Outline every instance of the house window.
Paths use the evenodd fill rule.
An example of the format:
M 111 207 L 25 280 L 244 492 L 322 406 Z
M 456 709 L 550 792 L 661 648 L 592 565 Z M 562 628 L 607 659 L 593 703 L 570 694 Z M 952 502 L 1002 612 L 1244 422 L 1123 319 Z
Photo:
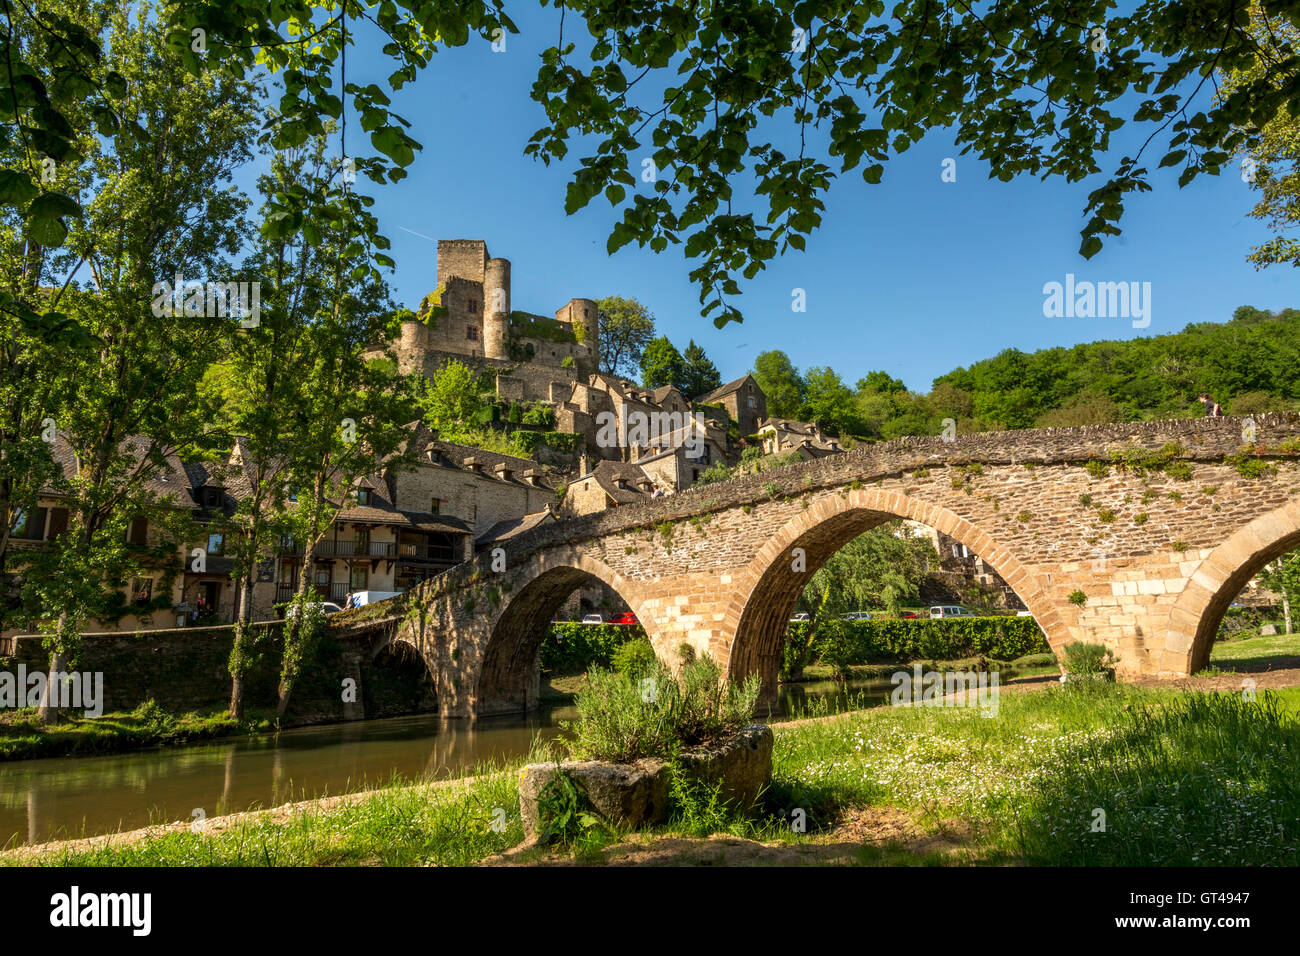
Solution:
M 135 517 L 131 522 L 127 536 L 127 542 L 132 544 L 141 545 L 147 545 L 148 527 L 148 522 L 146 518 L 142 517 Z
M 34 540 L 42 540 L 44 536 L 46 513 L 46 508 L 37 508 L 31 511 L 23 510 L 16 513 L 12 533 L 15 538 Z
M 751 394 L 747 396 L 747 407 L 752 410 L 757 408 L 757 404 L 756 397 Z
M 152 588 L 153 580 L 150 578 L 133 578 L 131 588 L 131 594 L 133 602 L 137 606 L 147 605 L 152 599 Z
M 366 489 L 362 489 L 358 491 L 358 505 L 368 505 L 371 503 L 370 496 L 370 491 Z
M 431 500 L 430 513 L 435 514 L 440 514 L 440 499 L 434 496 Z
M 355 531 L 354 544 L 354 555 L 363 556 L 367 554 L 369 549 L 369 529 L 358 529 Z
M 330 582 L 330 573 L 329 569 L 318 569 L 315 573 L 316 585 L 328 585 Z
M 207 551 L 209 555 L 217 555 L 221 553 L 223 542 L 223 534 L 210 534 L 208 537 Z
M 296 565 L 289 563 L 282 563 L 280 567 L 280 584 L 286 586 L 290 586 L 296 583 Z
M 367 589 L 368 575 L 368 569 L 363 565 L 352 567 L 350 578 L 350 586 L 353 591 Z
M 467 340 L 474 341 L 478 341 L 478 330 L 476 326 L 471 325 L 467 327 Z

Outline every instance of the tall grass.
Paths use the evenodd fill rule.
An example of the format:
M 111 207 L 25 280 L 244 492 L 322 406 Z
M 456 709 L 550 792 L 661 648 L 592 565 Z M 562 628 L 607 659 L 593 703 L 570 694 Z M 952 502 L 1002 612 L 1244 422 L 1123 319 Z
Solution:
M 622 762 L 653 756 L 666 758 L 681 747 L 704 744 L 726 738 L 751 720 L 761 688 L 761 677 L 753 674 L 740 686 L 724 679 L 721 668 L 708 656 L 684 662 L 677 676 L 658 660 L 644 669 L 620 673 L 596 667 L 589 670 L 587 686 L 576 695 L 577 720 L 563 723 L 573 736 L 565 742 L 572 757 Z

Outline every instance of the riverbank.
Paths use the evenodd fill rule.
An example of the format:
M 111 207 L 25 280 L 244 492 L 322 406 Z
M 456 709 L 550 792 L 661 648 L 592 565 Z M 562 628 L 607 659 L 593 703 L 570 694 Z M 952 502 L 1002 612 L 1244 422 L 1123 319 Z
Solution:
M 997 720 L 957 707 L 887 707 L 777 725 L 773 782 L 754 816 L 731 815 L 698 799 L 679 802 L 672 824 L 642 834 L 595 827 L 574 847 L 523 847 L 516 786 L 522 760 L 482 767 L 458 783 L 397 783 L 382 790 L 207 821 L 205 833 L 194 833 L 184 822 L 159 830 L 24 848 L 0 854 L 6 865 L 390 865 L 690 863 L 898 863 L 1078 865 L 1300 865 L 1300 786 L 1293 773 L 1300 760 L 1300 688 L 1260 693 L 1253 702 L 1238 694 L 1209 694 L 1106 684 L 1082 687 L 1047 683 L 1000 696 Z
M 131 712 L 109 713 L 95 719 L 67 714 L 58 725 L 40 725 L 33 708 L 0 713 L 0 762 L 63 756 L 97 756 L 205 743 L 226 738 L 272 734 L 285 729 L 343 723 L 321 713 L 277 719 L 272 708 L 248 707 L 243 722 L 230 719 L 223 706 L 177 714 L 148 703 Z M 1140 682 L 1145 686 L 1203 690 L 1236 690 L 1248 676 L 1260 690 L 1300 684 L 1300 634 L 1261 636 L 1256 630 L 1239 632 L 1230 639 L 1217 642 L 1211 654 L 1211 667 L 1195 676 L 1172 683 L 1153 680 Z M 915 662 L 850 665 L 849 683 L 887 683 L 891 674 L 919 663 L 925 671 L 967 671 L 979 663 L 973 657 L 957 660 L 928 660 Z M 1001 683 L 1008 685 L 1059 673 L 1051 654 L 1032 654 L 1010 661 L 984 661 L 986 665 L 1002 673 Z M 795 703 L 787 717 L 821 716 L 868 706 L 867 694 L 851 691 L 824 695 L 809 703 Z M 570 704 L 586 682 L 585 674 L 544 675 L 539 699 L 545 705 Z M 807 665 L 799 680 L 783 680 L 781 685 L 796 687 L 830 681 L 832 671 L 827 665 Z M 402 712 L 389 710 L 385 717 Z

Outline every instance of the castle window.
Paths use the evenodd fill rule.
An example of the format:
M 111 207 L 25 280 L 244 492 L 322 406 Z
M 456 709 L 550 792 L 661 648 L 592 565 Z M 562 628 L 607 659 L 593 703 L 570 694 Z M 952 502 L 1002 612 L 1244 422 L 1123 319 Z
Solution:
M 467 301 L 467 307 L 468 311 L 472 312 L 477 311 L 478 305 L 477 301 L 472 299 Z
M 467 327 L 467 340 L 474 341 L 478 341 L 478 332 L 477 327 L 471 325 Z

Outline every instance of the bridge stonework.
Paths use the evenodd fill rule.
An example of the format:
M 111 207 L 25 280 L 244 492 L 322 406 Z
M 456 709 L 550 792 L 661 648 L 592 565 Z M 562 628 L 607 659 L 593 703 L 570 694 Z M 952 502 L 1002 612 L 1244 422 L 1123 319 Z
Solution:
M 616 590 L 638 616 L 661 659 L 674 664 L 684 643 L 717 659 L 734 679 L 757 671 L 773 695 L 782 642 L 798 594 L 821 564 L 855 536 L 895 517 L 920 521 L 964 543 L 997 571 L 1035 616 L 1057 656 L 1074 640 L 1103 643 L 1115 652 L 1121 677 L 1186 675 L 1204 666 L 1221 616 L 1240 589 L 1269 560 L 1300 545 L 1300 415 L 1261 415 L 1251 424 L 1238 419 L 1175 421 L 902 439 L 691 490 L 668 498 L 546 525 L 427 582 L 395 602 L 375 648 L 396 640 L 416 647 L 431 669 L 445 717 L 517 712 L 538 703 L 538 650 L 554 614 L 573 589 L 594 576 Z M 1254 429 L 1254 443 L 1242 442 L 1246 427 Z M 1163 452 L 1164 463 L 1139 461 Z

